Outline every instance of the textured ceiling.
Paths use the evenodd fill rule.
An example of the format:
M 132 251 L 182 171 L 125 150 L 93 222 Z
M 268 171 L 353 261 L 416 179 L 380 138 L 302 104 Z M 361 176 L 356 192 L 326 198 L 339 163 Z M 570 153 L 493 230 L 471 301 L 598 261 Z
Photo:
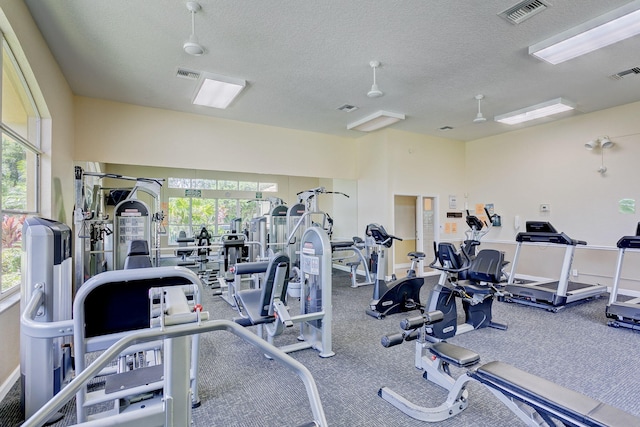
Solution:
M 346 129 L 347 124 L 381 109 L 406 114 L 406 120 L 392 127 L 412 132 L 469 141 L 523 127 L 494 123 L 493 116 L 562 96 L 577 103 L 577 110 L 557 117 L 591 112 L 640 100 L 640 76 L 633 74 L 616 81 L 607 76 L 640 65 L 640 36 L 555 66 L 528 56 L 528 46 L 620 6 L 629 0 L 549 0 L 551 7 L 515 26 L 497 15 L 518 2 L 514 0 L 200 0 L 202 9 L 195 17 L 197 37 L 208 53 L 200 57 L 189 56 L 181 49 L 191 32 L 191 17 L 184 0 L 24 0 L 76 95 L 283 127 L 357 138 L 363 133 Z M 246 79 L 249 86 L 226 111 L 190 105 L 197 82 L 176 77 L 178 67 Z M 385 95 L 374 99 L 366 97 L 372 83 L 371 59 L 381 61 L 376 82 Z M 487 122 L 473 123 L 477 110 L 476 94 L 485 94 L 482 110 Z M 336 109 L 345 103 L 359 107 L 350 113 Z M 539 119 L 526 126 L 532 126 L 552 119 Z M 439 130 L 443 126 L 454 128 L 448 132 Z

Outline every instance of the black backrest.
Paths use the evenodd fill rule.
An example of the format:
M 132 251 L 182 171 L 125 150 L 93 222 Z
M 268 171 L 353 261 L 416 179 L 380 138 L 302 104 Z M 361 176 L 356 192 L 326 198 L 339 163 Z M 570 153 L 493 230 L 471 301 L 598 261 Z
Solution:
M 149 255 L 148 241 L 144 240 L 130 240 L 128 244 L 127 256 L 138 255 Z
M 156 287 L 180 285 L 186 285 L 192 283 L 181 277 L 160 278 L 114 282 L 98 287 L 87 296 L 84 303 L 85 319 L 85 337 L 92 337 L 106 335 L 126 331 L 149 328 L 150 324 L 150 310 L 149 289 Z
M 468 271 L 468 278 L 473 281 L 481 282 L 499 283 L 502 275 L 502 269 L 504 258 L 504 254 L 498 250 L 490 249 L 482 249 L 473 260 Z
M 452 243 L 439 243 L 437 251 L 438 259 L 442 266 L 448 265 L 452 269 L 458 269 L 462 268 L 463 264 L 462 258 Z
M 198 247 L 198 255 L 208 255 L 210 251 L 210 243 L 211 235 L 205 227 L 203 227 L 197 237 L 198 241 L 197 243 Z
M 272 302 L 274 298 L 273 292 L 277 270 L 279 265 L 283 263 L 286 264 L 286 270 L 284 276 L 285 282 L 280 295 L 278 295 L 281 301 L 285 301 L 286 297 L 289 275 L 290 261 L 288 256 L 282 253 L 277 253 L 270 261 L 269 265 L 265 274 L 265 279 L 262 286 L 261 299 L 262 304 L 261 308 L 260 315 L 264 317 L 269 315 L 269 311 L 272 306 Z

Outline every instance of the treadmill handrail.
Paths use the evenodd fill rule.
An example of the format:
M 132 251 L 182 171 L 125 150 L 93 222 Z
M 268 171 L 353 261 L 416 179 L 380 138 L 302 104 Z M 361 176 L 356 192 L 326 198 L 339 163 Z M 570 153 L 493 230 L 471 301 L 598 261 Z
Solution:
M 586 241 L 572 239 L 562 232 L 560 233 L 534 232 L 519 232 L 516 237 L 516 242 L 548 243 L 563 245 L 570 245 L 574 246 L 579 245 L 587 245 Z

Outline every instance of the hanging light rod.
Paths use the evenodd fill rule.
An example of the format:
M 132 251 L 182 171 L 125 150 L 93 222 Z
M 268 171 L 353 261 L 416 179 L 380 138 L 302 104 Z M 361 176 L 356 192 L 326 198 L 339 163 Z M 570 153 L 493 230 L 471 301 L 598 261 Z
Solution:
M 186 3 L 186 6 L 189 11 L 191 15 L 192 27 L 192 31 L 190 36 L 188 40 L 183 44 L 183 49 L 187 54 L 195 56 L 200 56 L 204 54 L 205 50 L 203 46 L 199 44 L 198 40 L 195 34 L 195 14 L 201 10 L 200 4 L 194 1 L 190 1 Z
M 380 91 L 376 82 L 376 69 L 381 66 L 380 62 L 378 61 L 371 61 L 369 65 L 373 70 L 373 84 L 370 91 L 366 95 L 371 98 L 375 98 L 383 96 L 384 93 L 381 90 Z
M 529 47 L 529 54 L 555 65 L 640 34 L 640 0 L 635 0 L 627 4 L 593 19 Z

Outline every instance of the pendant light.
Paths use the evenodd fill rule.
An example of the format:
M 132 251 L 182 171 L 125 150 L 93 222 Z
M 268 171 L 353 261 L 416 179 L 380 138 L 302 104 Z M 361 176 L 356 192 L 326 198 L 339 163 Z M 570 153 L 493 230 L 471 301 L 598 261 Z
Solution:
M 370 65 L 373 70 L 373 84 L 370 91 L 366 95 L 371 98 L 375 98 L 383 96 L 383 92 L 379 90 L 379 89 L 376 82 L 376 69 L 380 66 L 380 62 L 378 61 L 372 61 L 371 60 Z
M 201 8 L 200 4 L 194 1 L 190 1 L 186 3 L 186 8 L 190 11 L 192 20 L 192 31 L 189 39 L 185 42 L 183 46 L 183 50 L 188 54 L 194 56 L 200 56 L 204 54 L 205 50 L 203 46 L 199 44 L 198 40 L 195 34 L 195 14 L 202 9 Z
M 484 95 L 480 94 L 479 94 L 475 96 L 475 98 L 478 102 L 478 112 L 476 118 L 472 121 L 475 123 L 482 123 L 486 121 L 486 119 L 483 115 L 481 111 L 481 102 L 484 98 Z

